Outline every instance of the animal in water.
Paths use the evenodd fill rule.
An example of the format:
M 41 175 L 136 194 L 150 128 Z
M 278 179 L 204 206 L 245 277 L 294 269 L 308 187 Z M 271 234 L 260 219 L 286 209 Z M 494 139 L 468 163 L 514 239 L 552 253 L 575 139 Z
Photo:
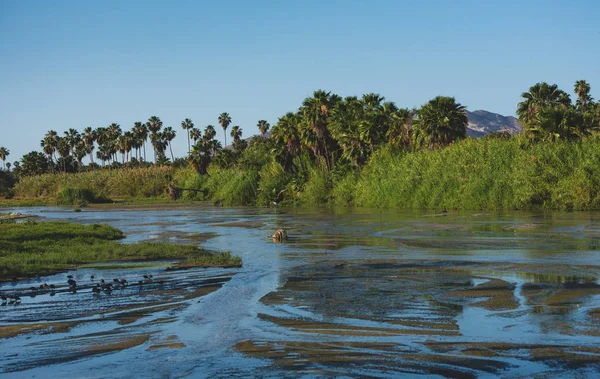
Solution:
M 120 283 L 119 279 L 115 279 L 117 278 L 113 279 L 113 282 L 116 283 Z
M 152 275 L 149 275 L 145 274 L 143 275 L 144 279 L 149 280 L 152 278 Z
M 52 285 L 49 285 L 49 287 L 51 290 L 55 290 L 56 286 L 54 284 L 50 284 Z
M 73 276 L 71 275 L 67 275 L 68 280 L 69 279 L 73 279 Z
M 282 242 L 286 240 L 287 240 L 287 231 L 286 233 L 285 229 L 277 229 L 273 235 L 270 237 L 276 242 Z
M 77 285 L 77 282 L 75 280 L 71 279 L 70 278 L 67 282 L 71 290 L 72 290 L 76 289 Z
M 105 283 L 104 279 L 101 279 L 100 282 L 101 285 L 104 285 Z
M 102 290 L 100 286 L 98 285 L 96 285 L 92 290 L 93 293 L 96 294 L 100 294 Z
M 104 290 L 107 294 L 111 294 L 113 289 L 112 285 L 111 284 L 107 284 L 104 288 Z
M 0 294 L 0 298 L 2 302 L 2 305 L 6 305 L 7 301 L 7 297 L 6 296 L 2 294 L 1 296 Z
M 50 293 L 50 296 L 55 296 L 55 294 L 56 294 L 54 290 L 53 289 Z
M 120 283 L 122 286 L 127 286 L 128 284 L 127 280 L 126 279 L 122 279 L 121 278 Z
M 31 287 L 28 289 L 34 292 L 36 292 L 39 290 L 35 287 Z
M 40 285 L 39 288 L 39 289 L 43 289 L 41 290 L 49 288 L 49 285 L 46 283 L 44 283 Z
M 91 281 L 94 281 L 95 277 L 96 276 L 92 275 L 90 277 Z

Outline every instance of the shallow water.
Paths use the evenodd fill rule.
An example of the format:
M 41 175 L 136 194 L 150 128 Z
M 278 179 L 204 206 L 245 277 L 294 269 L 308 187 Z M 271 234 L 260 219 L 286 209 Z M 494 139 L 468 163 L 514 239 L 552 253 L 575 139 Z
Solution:
M 460 212 L 445 214 L 387 211 L 185 207 L 145 209 L 86 209 L 79 214 L 62 208 L 30 208 L 17 211 L 84 223 L 105 222 L 127 232 L 125 243 L 150 240 L 195 243 L 215 251 L 229 251 L 244 258 L 242 269 L 204 269 L 164 272 L 169 262 L 90 265 L 68 273 L 0 285 L 0 292 L 21 293 L 22 304 L 0 306 L 0 377 L 212 377 L 351 376 L 390 377 L 423 375 L 427 377 L 562 376 L 600 376 L 600 222 L 600 213 L 492 213 Z M 127 277 L 129 286 L 93 296 L 91 275 L 108 280 Z M 289 240 L 279 245 L 268 238 L 280 226 L 288 230 Z M 72 275 L 83 288 L 73 295 L 66 286 L 67 275 Z M 54 296 L 47 290 L 31 291 L 43 283 L 57 286 Z

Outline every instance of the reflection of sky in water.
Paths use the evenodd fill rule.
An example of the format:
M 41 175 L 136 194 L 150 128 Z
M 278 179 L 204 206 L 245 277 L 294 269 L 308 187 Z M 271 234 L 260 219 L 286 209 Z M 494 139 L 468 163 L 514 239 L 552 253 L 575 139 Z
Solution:
M 157 329 L 160 336 L 176 335 L 186 345 L 185 349 L 147 351 L 141 347 L 52 367 L 51 376 L 94 370 L 105 375 L 104 365 L 111 365 L 110 377 L 127 376 L 134 372 L 141 376 L 170 375 L 256 375 L 255 369 L 266 375 L 282 374 L 267 362 L 233 351 L 232 346 L 241 341 L 392 341 L 426 353 L 421 342 L 431 339 L 441 341 L 459 341 L 595 345 L 597 337 L 579 334 L 579 330 L 590 329 L 589 311 L 600 306 L 598 294 L 569 300 L 573 303 L 554 307 L 532 303 L 522 290 L 525 283 L 547 283 L 557 288 L 566 283 L 597 283 L 600 239 L 600 213 L 544 213 L 506 212 L 481 214 L 458 212 L 442 217 L 426 212 L 411 211 L 224 208 L 191 206 L 174 209 L 89 209 L 77 214 L 69 208 L 37 208 L 15 209 L 19 212 L 38 214 L 48 219 L 62 219 L 84 223 L 105 222 L 122 229 L 127 235 L 125 243 L 149 240 L 198 243 L 186 239 L 185 234 L 217 233 L 215 237 L 199 243 L 205 248 L 217 251 L 229 251 L 244 258 L 244 267 L 217 292 L 190 303 L 187 308 L 176 313 L 176 321 L 161 325 Z M 450 290 L 433 271 L 416 272 L 398 288 L 392 279 L 370 277 L 373 271 L 366 268 L 353 270 L 349 278 L 338 277 L 325 269 L 344 262 L 381 261 L 388 260 L 415 262 L 475 262 L 477 267 L 455 268 L 464 280 L 451 285 L 461 288 L 461 283 L 477 286 L 494 277 L 515 284 L 516 309 L 492 311 L 472 304 L 482 298 L 444 300 L 441 292 Z M 389 320 L 435 322 L 455 320 L 462 336 L 403 335 L 379 337 L 328 335 L 298 331 L 258 318 L 259 314 L 365 328 L 415 329 L 411 324 L 389 324 Z M 104 270 L 94 267 L 77 270 L 73 274 L 85 278 L 94 273 L 108 277 L 122 275 L 137 277 L 148 271 L 161 276 L 162 266 Z M 509 361 L 517 367 L 510 374 L 550 372 L 545 364 L 529 362 L 521 356 Z M 43 283 L 63 283 L 66 273 L 19 283 L 3 283 L 0 290 Z M 25 337 L 10 339 L 10 349 L 35 352 L 37 348 Z M 275 244 L 267 237 L 280 226 L 291 236 L 287 243 Z M 48 297 L 24 298 L 22 307 L 43 305 Z M 290 277 L 296 277 L 303 286 L 285 291 Z M 266 305 L 262 299 L 283 292 L 281 301 Z M 28 376 L 48 374 L 40 368 L 13 374 Z M 5 308 L 1 317 L 6 320 L 18 314 L 19 310 Z M 63 335 L 36 336 L 36 341 L 50 341 Z M 324 273 L 331 276 L 321 283 L 313 280 Z M 0 354 L 6 353 L 9 347 L 3 341 Z M 87 326 L 77 332 L 91 332 Z M 107 322 L 108 329 L 119 327 Z M 60 294 L 60 300 L 66 299 L 67 294 Z M 374 373 L 365 367 L 363 373 Z M 389 276 L 398 275 L 391 270 Z

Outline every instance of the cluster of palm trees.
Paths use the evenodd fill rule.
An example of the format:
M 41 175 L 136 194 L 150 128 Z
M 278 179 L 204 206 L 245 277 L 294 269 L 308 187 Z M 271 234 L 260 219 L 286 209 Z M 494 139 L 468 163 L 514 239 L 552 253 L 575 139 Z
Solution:
M 82 133 L 72 128 L 64 132 L 64 136 L 59 136 L 57 132 L 53 130 L 48 131 L 40 143 L 43 152 L 52 161 L 56 162 L 61 170 L 67 171 L 67 165 L 73 165 L 82 166 L 82 161 L 85 156 L 89 156 L 90 162 L 94 163 L 94 150 L 96 150 L 96 158 L 102 161 L 103 166 L 108 162 L 116 162 L 120 153 L 122 165 L 129 162 L 135 157 L 136 161 L 146 160 L 146 143 L 149 139 L 154 151 L 154 163 L 166 160 L 165 153 L 168 147 L 172 161 L 174 158 L 170 144 L 176 136 L 176 131 L 171 127 L 162 128 L 163 124 L 159 117 L 151 116 L 146 123 L 135 122 L 131 130 L 124 132 L 119 124 L 113 123 L 107 126 L 94 129 L 90 127 L 85 128 Z
M 573 87 L 577 98 L 574 104 L 569 94 L 562 90 L 555 84 L 551 85 L 545 82 L 538 83 L 531 87 L 528 92 L 522 94 L 523 101 L 518 104 L 517 113 L 525 131 L 532 137 L 544 140 L 577 139 L 600 130 L 600 103 L 595 103 L 590 94 L 591 86 L 584 80 L 578 80 Z
M 373 93 L 364 95 L 360 98 L 353 96 L 342 98 L 335 94 L 319 90 L 315 92 L 312 97 L 306 98 L 297 112 L 290 112 L 281 117 L 271 130 L 271 136 L 279 150 L 277 156 L 286 170 L 297 167 L 294 163 L 296 157 L 307 152 L 311 155 L 322 160 L 327 170 L 332 170 L 337 163 L 342 162 L 360 166 L 366 163 L 375 150 L 385 143 L 399 148 L 422 147 L 432 148 L 446 145 L 466 136 L 467 117 L 465 111 L 465 107 L 459 104 L 451 97 L 438 96 L 419 109 L 398 108 L 393 102 L 385 101 L 384 97 Z M 268 124 L 264 128 L 266 133 Z
M 372 93 L 360 97 L 352 96 L 343 98 L 330 92 L 318 90 L 304 100 L 296 112 L 287 112 L 273 127 L 265 120 L 259 120 L 257 126 L 263 138 L 259 138 L 267 148 L 261 154 L 275 159 L 287 171 L 306 171 L 302 164 L 307 160 L 319 161 L 327 171 L 331 171 L 339 164 L 359 167 L 367 163 L 372 154 L 383 145 L 402 150 L 431 149 L 445 146 L 466 137 L 467 117 L 465 108 L 452 97 L 438 96 L 417 109 L 400 108 L 380 95 Z M 171 144 L 177 133 L 172 127 L 164 127 L 159 117 L 151 116 L 146 123 L 136 122 L 130 130 L 124 132 L 117 123 L 95 129 L 88 127 L 81 133 L 71 128 L 59 136 L 55 130 L 49 130 L 40 142 L 44 156 L 29 153 L 26 160 L 32 162 L 47 158 L 50 166 L 66 171 L 73 167 L 81 167 L 84 156 L 88 156 L 94 166 L 94 155 L 103 165 L 116 163 L 120 154 L 121 164 L 146 161 L 146 145 L 149 140 L 154 153 L 153 158 L 155 164 L 167 164 L 166 151 L 170 153 L 171 161 L 175 161 Z M 579 138 L 600 129 L 600 103 L 595 103 L 590 94 L 590 85 L 581 79 L 575 84 L 576 102 L 572 102 L 570 96 L 555 85 L 538 83 L 522 94 L 523 100 L 518 106 L 517 113 L 527 134 L 537 138 L 554 140 Z M 234 142 L 226 150 L 216 138 L 217 132 L 213 125 L 208 125 L 202 130 L 195 127 L 191 119 L 187 118 L 180 123 L 188 142 L 188 162 L 201 174 L 205 174 L 210 163 L 214 160 L 229 165 L 237 160 L 248 146 L 248 141 L 242 138 L 242 127 L 233 125 L 229 133 Z M 233 121 L 228 112 L 218 115 L 218 124 L 222 127 L 226 146 L 228 129 Z M 9 151 L 1 146 L 0 155 L 4 167 Z

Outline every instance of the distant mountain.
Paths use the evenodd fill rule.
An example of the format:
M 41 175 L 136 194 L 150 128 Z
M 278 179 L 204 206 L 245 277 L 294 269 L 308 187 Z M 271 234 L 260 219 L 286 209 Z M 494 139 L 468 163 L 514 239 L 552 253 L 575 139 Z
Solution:
M 477 110 L 472 112 L 467 111 L 468 120 L 467 135 L 476 138 L 481 137 L 493 132 L 507 131 L 512 134 L 522 132 L 522 126 L 515 117 L 510 116 L 506 116 L 482 110 Z

